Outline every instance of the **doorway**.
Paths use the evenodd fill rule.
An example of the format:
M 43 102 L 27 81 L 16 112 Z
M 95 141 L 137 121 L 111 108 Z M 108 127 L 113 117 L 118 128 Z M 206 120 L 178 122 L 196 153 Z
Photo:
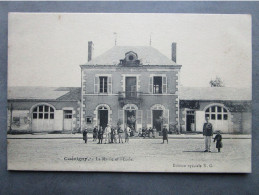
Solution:
M 195 112 L 193 111 L 187 111 L 186 120 L 186 131 L 191 132 L 191 131 L 195 131 Z
M 126 125 L 130 127 L 133 131 L 136 130 L 136 110 L 125 110 L 125 117 Z
M 107 108 L 102 106 L 102 108 L 101 106 L 98 110 L 98 123 L 104 130 L 107 126 L 108 122 L 108 110 Z
M 163 120 L 163 110 L 153 110 L 153 127 L 155 127 L 157 131 L 161 131 L 162 130 Z
M 137 93 L 136 95 L 136 77 L 126 77 L 126 97 L 128 98 L 132 98 L 136 97 Z
M 72 129 L 72 110 L 64 110 L 63 113 L 63 130 L 66 131 L 71 131 Z

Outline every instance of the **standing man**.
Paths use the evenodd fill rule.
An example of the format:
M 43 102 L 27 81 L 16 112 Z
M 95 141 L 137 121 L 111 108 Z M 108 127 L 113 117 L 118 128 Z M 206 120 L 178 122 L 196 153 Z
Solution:
M 119 143 L 123 143 L 123 132 L 124 132 L 121 128 L 119 125 L 117 131 L 118 131 L 118 135 Z
M 211 152 L 210 148 L 211 144 L 211 142 L 213 134 L 213 127 L 211 123 L 209 121 L 209 117 L 206 117 L 205 119 L 206 121 L 203 126 L 203 135 L 205 139 L 205 151 L 203 152 Z
M 93 142 L 97 140 L 98 130 L 97 126 L 95 126 L 93 130 Z
M 125 143 L 129 143 L 129 138 L 130 132 L 131 130 L 129 126 L 127 124 L 127 126 L 125 130 Z
M 102 144 L 103 136 L 103 130 L 101 126 L 99 126 L 98 135 L 98 140 L 99 138 L 98 144 Z
M 86 144 L 87 142 L 87 135 L 88 131 L 86 127 L 85 128 L 83 131 L 83 139 L 85 142 Z
M 108 144 L 109 142 L 110 144 L 111 132 L 111 128 L 109 124 L 108 124 L 106 128 L 105 129 L 104 136 L 105 134 L 105 145 L 107 141 Z
M 168 130 L 166 126 L 167 125 L 164 125 L 162 130 L 163 140 L 163 145 L 165 140 L 166 140 L 168 145 Z
M 114 143 L 115 134 L 115 130 L 114 127 L 111 127 L 111 131 L 110 135 L 111 141 L 110 139 L 111 143 Z

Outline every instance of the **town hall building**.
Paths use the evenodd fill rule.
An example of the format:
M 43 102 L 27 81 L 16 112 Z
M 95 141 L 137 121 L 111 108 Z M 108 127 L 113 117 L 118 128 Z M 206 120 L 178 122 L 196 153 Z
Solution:
M 154 127 L 160 132 L 162 125 L 177 124 L 179 117 L 179 103 L 178 90 L 179 76 L 181 65 L 176 64 L 176 44 L 172 42 L 172 59 L 170 59 L 151 46 L 115 46 L 103 54 L 93 59 L 92 56 L 93 42 L 88 42 L 88 62 L 81 66 L 81 77 L 82 81 L 81 96 L 81 128 L 85 125 L 90 127 L 99 126 L 104 128 L 109 124 L 112 126 L 120 125 L 123 129 L 128 125 L 136 131 L 140 131 L 144 127 Z

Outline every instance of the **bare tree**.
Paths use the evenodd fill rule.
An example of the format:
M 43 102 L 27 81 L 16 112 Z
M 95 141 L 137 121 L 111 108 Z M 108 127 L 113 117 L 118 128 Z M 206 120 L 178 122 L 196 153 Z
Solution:
M 223 80 L 219 77 L 217 75 L 215 79 L 210 79 L 212 80 L 208 83 L 212 86 L 210 87 L 224 87 L 225 86 Z

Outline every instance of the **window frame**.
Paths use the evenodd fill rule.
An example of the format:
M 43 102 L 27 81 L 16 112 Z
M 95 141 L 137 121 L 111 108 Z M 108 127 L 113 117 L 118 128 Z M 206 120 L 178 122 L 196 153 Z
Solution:
M 104 93 L 104 94 L 108 93 L 108 76 L 99 76 L 99 93 Z M 105 90 L 106 88 L 106 92 Z
M 205 110 L 205 116 L 210 118 L 211 120 L 216 121 L 225 121 L 229 119 L 229 114 L 227 110 L 224 106 L 220 105 L 212 105 L 208 107 Z
M 55 113 L 54 115 L 55 110 L 49 105 L 44 104 L 40 104 L 38 105 L 37 105 L 33 108 L 32 113 L 32 119 L 35 120 L 39 120 L 37 119 L 44 120 L 55 119 Z
M 163 76 L 153 76 L 153 94 L 163 94 Z M 161 81 L 160 85 L 155 85 L 155 78 L 160 78 L 161 80 Z M 155 89 L 156 87 L 154 86 L 159 86 L 158 89 L 158 93 Z
M 64 114 L 64 119 L 73 119 L 73 111 L 71 110 L 63 110 Z

